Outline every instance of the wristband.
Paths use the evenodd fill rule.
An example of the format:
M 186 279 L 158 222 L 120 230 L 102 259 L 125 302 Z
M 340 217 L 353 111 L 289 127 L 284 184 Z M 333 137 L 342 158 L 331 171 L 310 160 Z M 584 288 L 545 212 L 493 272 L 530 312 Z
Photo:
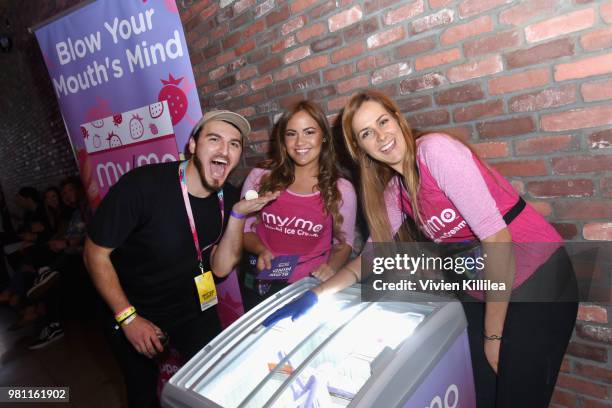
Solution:
M 132 315 L 128 316 L 125 320 L 120 323 L 121 326 L 126 326 L 130 324 L 137 316 L 138 315 L 134 312 Z
M 132 306 L 130 306 L 115 315 L 115 319 L 117 323 L 121 323 L 123 321 L 128 317 L 133 314 L 137 310 Z
M 483 333 L 483 335 L 484 339 L 492 341 L 500 341 L 502 340 L 502 336 L 498 335 L 491 335 L 489 336 L 485 334 L 487 333 Z
M 231 216 L 238 219 L 244 219 L 248 216 L 243 214 L 238 213 L 233 210 L 231 210 L 230 215 Z

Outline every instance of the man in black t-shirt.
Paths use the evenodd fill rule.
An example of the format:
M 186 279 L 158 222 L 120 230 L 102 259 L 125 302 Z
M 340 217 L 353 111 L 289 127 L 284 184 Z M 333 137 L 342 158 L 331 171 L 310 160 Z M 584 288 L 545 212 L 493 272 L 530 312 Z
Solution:
M 278 194 L 269 194 L 253 200 L 239 200 L 239 190 L 224 182 L 238 163 L 242 152 L 243 139 L 251 132 L 248 121 L 240 115 L 227 111 L 213 111 L 207 113 L 193 129 L 188 145 L 192 158 L 188 162 L 156 164 L 137 168 L 123 176 L 110 190 L 98 209 L 90 225 L 84 253 L 85 262 L 95 285 L 110 309 L 108 328 L 115 326 L 116 330 L 108 329 L 110 341 L 125 376 L 129 407 L 148 407 L 154 405 L 158 366 L 152 358 L 163 351 L 163 341 L 167 337 L 184 359 L 189 359 L 221 330 L 217 314 L 213 275 L 220 278 L 229 274 L 241 256 L 244 219 L 246 215 L 260 209 Z

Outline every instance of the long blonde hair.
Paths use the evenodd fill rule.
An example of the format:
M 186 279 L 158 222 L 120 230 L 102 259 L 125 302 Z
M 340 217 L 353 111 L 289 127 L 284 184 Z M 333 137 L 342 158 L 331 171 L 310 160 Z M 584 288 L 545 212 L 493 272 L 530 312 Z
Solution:
M 257 165 L 271 171 L 260 180 L 260 194 L 270 191 L 285 190 L 295 181 L 295 164 L 287 152 L 284 140 L 287 125 L 291 118 L 299 112 L 304 112 L 313 118 L 318 125 L 322 133 L 322 141 L 321 152 L 318 159 L 319 165 L 319 172 L 317 178 L 317 187 L 320 193 L 326 215 L 331 214 L 333 222 L 333 235 L 339 242 L 346 242 L 341 229 L 343 218 L 340 212 L 341 193 L 338 188 L 337 183 L 340 177 L 335 150 L 329 123 L 322 109 L 316 103 L 306 100 L 302 100 L 296 104 L 289 110 L 285 112 L 274 127 L 272 133 L 273 147 L 271 151 L 271 158 Z
M 420 218 L 417 202 L 417 196 L 420 179 L 419 172 L 416 162 L 416 140 L 406 119 L 395 102 L 379 91 L 373 90 L 364 90 L 353 96 L 345 107 L 342 118 L 342 131 L 346 147 L 353 160 L 357 162 L 360 172 L 360 188 L 367 222 L 373 241 L 378 242 L 387 242 L 393 240 L 393 235 L 385 204 L 385 189 L 395 173 L 389 166 L 369 157 L 358 144 L 357 137 L 352 126 L 353 118 L 364 102 L 369 101 L 377 102 L 391 115 L 397 120 L 405 140 L 407 149 L 403 163 L 403 182 L 406 188 L 416 223 Z M 399 235 L 401 241 L 414 241 L 418 232 L 414 227 L 410 230 L 400 229 Z

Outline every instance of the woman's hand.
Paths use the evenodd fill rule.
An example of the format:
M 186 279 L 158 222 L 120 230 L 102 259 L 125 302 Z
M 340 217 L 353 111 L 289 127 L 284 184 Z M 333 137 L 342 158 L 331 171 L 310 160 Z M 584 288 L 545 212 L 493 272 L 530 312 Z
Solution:
M 311 273 L 311 275 L 316 278 L 323 282 L 327 280 L 333 276 L 336 272 L 329 264 L 325 263 L 324 263 L 315 268 Z
M 233 207 L 233 211 L 239 214 L 244 215 L 248 215 L 258 211 L 271 201 L 276 199 L 280 194 L 279 190 L 276 192 L 268 192 L 261 196 L 257 198 L 249 200 L 244 199 L 236 203 Z
M 265 269 L 269 269 L 273 266 L 272 265 L 271 261 L 274 259 L 274 255 L 271 251 L 266 248 L 267 249 L 265 249 L 259 253 L 256 265 L 258 271 L 261 271 Z
M 484 339 L 484 350 L 486 358 L 492 369 L 497 375 L 498 369 L 499 356 L 500 348 L 500 340 L 490 340 Z

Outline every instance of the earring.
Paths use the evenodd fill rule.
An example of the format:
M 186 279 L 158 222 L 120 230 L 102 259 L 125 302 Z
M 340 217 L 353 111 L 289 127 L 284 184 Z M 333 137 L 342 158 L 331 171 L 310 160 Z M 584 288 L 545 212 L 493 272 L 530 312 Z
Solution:
M 327 138 L 325 137 L 323 137 L 322 141 L 323 143 L 327 142 Z

